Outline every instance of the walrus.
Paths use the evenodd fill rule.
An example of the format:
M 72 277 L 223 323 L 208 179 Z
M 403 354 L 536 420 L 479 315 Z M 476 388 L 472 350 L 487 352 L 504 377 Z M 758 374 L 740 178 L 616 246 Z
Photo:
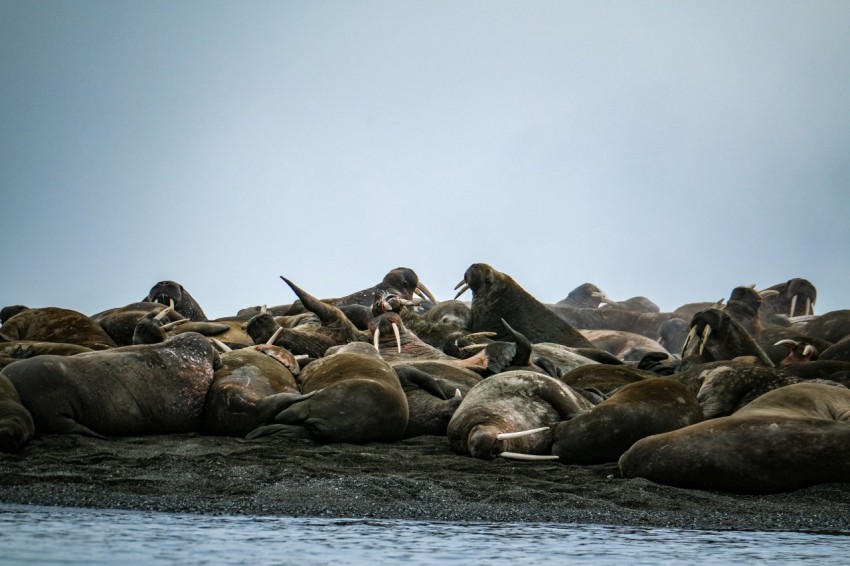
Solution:
M 768 287 L 764 290 L 771 290 L 777 292 L 762 301 L 761 312 L 763 318 L 768 318 L 773 315 L 780 314 L 790 317 L 803 316 L 814 314 L 814 307 L 817 297 L 816 287 L 808 280 L 801 278 L 792 278 L 785 282 Z
M 0 372 L 0 452 L 18 452 L 32 439 L 35 433 L 35 425 L 29 411 L 21 404 L 19 395 L 11 382 L 4 374 Z
M 596 329 L 625 331 L 639 334 L 655 340 L 661 325 L 666 321 L 676 317 L 673 313 L 636 312 L 618 309 L 604 309 L 578 308 L 560 304 L 545 304 L 546 307 L 575 328 L 586 330 Z
M 431 301 L 436 304 L 438 302 L 420 280 L 418 276 L 411 268 L 399 267 L 389 271 L 384 277 L 381 282 L 373 286 L 342 297 L 326 300 L 338 307 L 351 304 L 359 304 L 371 307 L 376 295 L 382 291 L 397 293 L 407 299 L 412 299 L 415 294 Z
M 559 317 L 520 286 L 509 276 L 496 270 L 487 264 L 477 263 L 472 265 L 466 270 L 463 281 L 454 288 L 461 288 L 457 295 L 459 296 L 469 288 L 472 292 L 470 332 L 492 331 L 497 333 L 496 340 L 510 340 L 511 336 L 502 323 L 502 318 L 512 327 L 527 337 L 532 343 L 543 342 L 552 342 L 573 347 L 592 348 L 590 342 L 568 323 Z
M 151 313 L 157 314 L 170 308 L 169 306 L 152 302 L 136 302 L 121 307 L 108 309 L 92 315 L 91 318 L 100 325 L 118 346 L 132 345 L 134 333 L 139 322 Z M 185 318 L 172 309 L 160 319 L 165 324 Z
M 399 363 L 392 366 L 407 397 L 409 412 L 408 422 L 402 438 L 408 438 L 424 435 L 445 436 L 449 421 L 462 400 L 463 394 L 458 387 L 452 390 L 454 384 L 451 380 L 442 379 L 439 374 L 428 372 L 414 364 Z
M 89 316 L 74 310 L 57 307 L 45 307 L 41 308 L 30 308 L 22 311 L 6 320 L 0 329 L 0 341 L 26 340 L 74 344 L 97 350 L 102 350 L 116 347 L 116 344 L 103 328 Z
M 301 371 L 293 353 L 277 346 L 266 344 L 231 350 L 222 343 L 216 342 L 226 350 L 221 355 L 221 367 L 216 370 L 205 401 L 203 421 L 203 430 L 205 434 L 243 437 L 260 426 L 271 423 L 276 415 L 294 402 L 302 399 L 295 376 Z
M 18 360 L 30 358 L 41 355 L 74 355 L 80 353 L 95 351 L 80 345 L 55 342 L 30 341 L 24 340 L 22 341 L 4 342 L 0 342 L 0 369 Z
M 184 333 L 159 344 L 130 346 L 67 356 L 44 355 L 15 362 L 2 369 L 18 391 L 22 404 L 31 412 L 38 434 L 78 434 L 101 437 L 200 432 L 205 399 L 220 358 L 210 341 L 200 334 Z
M 246 436 L 247 440 L 270 434 L 278 434 L 298 438 L 308 438 L 320 443 L 347 442 L 353 443 L 380 442 L 391 442 L 402 438 L 406 430 L 409 414 L 407 398 L 395 373 L 369 343 L 354 342 L 335 347 L 335 352 L 313 361 L 303 368 L 298 376 L 301 392 L 307 397 L 290 405 L 274 418 L 275 423 L 257 428 Z
M 173 302 L 173 307 L 176 312 L 188 319 L 194 321 L 206 321 L 207 317 L 201 307 L 191 294 L 180 284 L 174 281 L 168 280 L 157 282 L 151 289 L 143 301 L 160 303 L 167 306 Z
M 810 321 L 805 323 L 798 331 L 802 334 L 809 337 L 822 339 L 834 344 L 838 342 L 850 334 L 850 309 L 844 309 L 842 310 L 836 310 L 825 313 Z
M 702 410 L 694 394 L 682 384 L 664 377 L 640 380 L 620 387 L 606 400 L 592 408 L 589 412 L 581 414 L 572 419 L 554 425 L 552 453 L 558 456 L 561 463 L 588 464 L 615 462 L 633 443 L 642 438 L 688 426 L 702 420 Z
M 591 409 L 592 404 L 569 386 L 554 378 L 528 370 L 517 370 L 497 374 L 484 380 L 469 390 L 450 420 L 447 430 L 450 448 L 456 453 L 484 459 L 492 459 L 499 456 L 521 458 L 535 455 L 551 458 L 552 433 L 549 427 L 560 421 L 570 419 Z M 517 437 L 510 433 L 536 432 Z
M 692 489 L 704 489 L 756 494 L 784 492 L 822 483 L 850 481 L 850 391 L 842 387 L 818 383 L 799 383 L 785 386 L 764 394 L 730 416 L 704 421 L 674 431 L 651 436 L 638 441 L 622 455 L 618 463 L 620 472 L 625 478 L 642 477 L 660 484 Z
M 638 363 L 647 353 L 656 352 L 670 354 L 661 344 L 654 340 L 639 334 L 625 331 L 595 329 L 597 330 L 581 330 L 582 335 L 591 342 L 594 347 L 609 352 L 622 361 Z
M 338 307 L 318 299 L 305 291 L 283 276 L 279 276 L 298 297 L 303 306 L 319 318 L 321 325 L 314 331 L 306 331 L 299 328 L 286 328 L 278 334 L 275 344 L 288 350 L 297 355 L 305 355 L 316 358 L 322 357 L 327 349 L 333 346 L 356 341 L 369 342 L 370 334 L 357 328 Z M 245 325 L 245 329 L 255 343 L 264 343 L 282 327 L 275 318 L 268 314 L 260 314 L 251 318 Z
M 578 286 L 568 293 L 567 297 L 557 302 L 557 304 L 577 308 L 589 308 L 594 309 L 599 308 L 601 302 L 609 300 L 603 291 L 599 287 L 591 283 L 587 282 Z
M 696 314 L 691 321 L 691 329 L 684 345 L 682 355 L 681 369 L 706 362 L 728 360 L 744 356 L 753 356 L 766 366 L 773 368 L 774 364 L 750 334 L 726 311 L 715 309 L 707 309 Z

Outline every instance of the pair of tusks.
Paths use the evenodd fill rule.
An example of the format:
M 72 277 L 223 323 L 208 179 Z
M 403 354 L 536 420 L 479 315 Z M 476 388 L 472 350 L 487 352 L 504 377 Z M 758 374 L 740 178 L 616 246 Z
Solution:
M 796 293 L 792 298 L 789 314 L 789 317 L 794 317 L 794 313 L 798 297 Z M 808 296 L 806 299 L 806 308 L 804 316 L 808 316 L 811 312 L 812 303 L 810 298 Z
M 232 349 L 222 342 L 215 338 L 209 338 L 222 352 L 226 353 L 232 351 Z M 285 328 L 279 327 L 271 337 L 267 341 L 264 345 L 273 345 L 276 340 Z
M 431 301 L 435 306 L 438 302 L 432 293 L 428 290 L 426 286 L 420 282 L 414 290 L 414 293 L 420 296 L 422 299 Z
M 800 342 L 790 339 L 784 339 L 775 343 L 774 346 L 778 346 L 783 345 L 788 346 L 792 349 L 798 346 Z M 812 345 L 806 344 L 801 355 L 805 356 L 809 356 L 813 354 L 815 349 Z
M 401 353 L 401 347 L 400 334 L 398 326 L 395 322 L 391 322 L 392 328 L 396 339 L 397 349 L 398 353 Z M 380 354 L 379 342 L 380 334 L 380 328 L 376 327 L 373 338 L 373 345 Z
M 460 289 L 456 294 L 454 298 L 454 300 L 455 300 L 468 290 L 470 289 L 469 285 L 466 283 L 465 279 L 459 282 L 454 288 L 454 290 Z
M 709 337 L 712 331 L 710 324 L 706 324 L 702 333 L 698 353 L 702 356 L 705 344 Z M 691 340 L 695 337 L 697 333 L 696 326 L 692 326 L 687 336 L 684 344 L 682 350 L 681 356 L 684 357 L 686 351 Z
M 544 461 L 557 460 L 560 458 L 556 455 L 550 455 L 530 454 L 511 452 L 506 452 L 499 453 L 499 457 L 510 459 L 532 461 Z M 543 431 L 550 430 L 550 427 L 541 427 L 533 429 L 508 433 L 501 433 L 495 437 L 499 440 L 518 438 L 538 433 Z

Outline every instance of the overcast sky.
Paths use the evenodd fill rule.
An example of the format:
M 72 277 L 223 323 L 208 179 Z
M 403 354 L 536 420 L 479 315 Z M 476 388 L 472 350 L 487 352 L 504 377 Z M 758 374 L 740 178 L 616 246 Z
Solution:
M 294 296 L 278 277 L 282 274 L 318 297 L 340 296 L 373 285 L 395 266 L 412 267 L 438 299 L 449 299 L 470 263 L 484 262 L 508 274 L 541 301 L 556 302 L 581 283 L 594 282 L 615 300 L 643 294 L 667 311 L 689 302 L 721 299 L 738 285 L 768 286 L 802 276 L 818 287 L 817 313 L 850 306 L 850 1 L 566 1 L 288 2 L 0 0 L 0 176 L 2 227 L 0 305 L 61 306 L 89 314 L 141 300 L 158 280 L 182 282 L 211 318 L 234 314 L 246 305 L 291 303 Z

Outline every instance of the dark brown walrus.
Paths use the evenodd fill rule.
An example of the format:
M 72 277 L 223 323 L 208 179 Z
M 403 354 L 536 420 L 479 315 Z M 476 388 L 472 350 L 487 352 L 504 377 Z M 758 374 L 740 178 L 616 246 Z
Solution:
M 3 369 L 19 393 L 22 404 L 31 412 L 38 433 L 59 434 L 81 434 L 99 437 L 194 432 L 200 431 L 204 402 L 216 368 L 220 363 L 220 357 L 210 342 L 198 333 L 184 333 L 159 344 L 130 346 L 69 356 L 45 355 L 12 363 Z
M 610 398 L 597 405 L 589 412 L 555 425 L 552 451 L 562 463 L 591 464 L 614 462 L 636 441 L 648 436 L 681 428 L 702 421 L 702 411 L 695 395 L 685 386 L 669 378 L 649 378 L 626 385 L 615 391 Z
M 657 483 L 692 489 L 712 489 L 743 493 L 773 493 L 793 490 L 821 483 L 850 481 L 850 389 L 819 383 L 799 383 L 782 387 L 766 393 L 732 415 L 699 423 L 674 431 L 644 438 L 633 445 L 619 460 L 619 467 L 623 477 L 642 477 Z
M 295 376 L 299 371 L 298 363 L 293 354 L 278 346 L 262 344 L 221 353 L 222 366 L 215 371 L 214 379 L 207 394 L 204 412 L 203 429 L 206 434 L 237 436 L 242 437 L 260 426 L 271 423 L 276 415 L 294 401 L 302 398 Z
M 526 291 L 509 276 L 496 270 L 487 264 L 477 263 L 470 266 L 465 272 L 463 281 L 455 288 L 463 286 L 458 296 L 468 288 L 472 293 L 470 332 L 492 331 L 498 333 L 494 340 L 509 341 L 514 338 L 503 325 L 503 318 L 512 328 L 526 336 L 531 343 L 550 342 L 572 347 L 593 348 L 592 344 L 567 322 Z
M 33 438 L 35 431 L 35 427 L 32 417 L 27 409 L 21 404 L 18 394 L 10 380 L 0 372 L 0 452 L 17 452 Z
M 298 377 L 305 399 L 294 403 L 276 416 L 274 424 L 261 427 L 245 436 L 250 439 L 269 434 L 282 434 L 299 438 L 309 438 L 322 443 L 342 442 L 361 443 L 376 441 L 389 442 L 402 439 L 408 422 L 409 410 L 406 396 L 393 369 L 382 359 L 372 345 L 361 342 L 354 342 L 335 348 L 333 352 L 303 367 Z
M 101 350 L 115 347 L 116 343 L 112 339 L 98 323 L 86 315 L 70 309 L 55 307 L 45 307 L 43 308 L 29 308 L 18 313 L 6 320 L 0 329 L 0 341 L 27 340 L 73 344 L 97 350 Z

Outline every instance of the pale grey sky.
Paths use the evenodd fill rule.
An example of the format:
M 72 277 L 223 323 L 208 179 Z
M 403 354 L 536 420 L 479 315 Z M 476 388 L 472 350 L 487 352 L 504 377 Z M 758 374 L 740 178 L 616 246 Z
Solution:
M 339 2 L 89 1 L 0 0 L 0 181 L 3 231 L 1 305 L 60 306 L 90 313 L 140 300 L 159 279 L 181 281 L 211 317 L 231 315 L 246 305 L 289 303 L 295 298 L 278 276 L 283 275 L 319 297 L 340 296 L 376 283 L 394 266 L 412 267 L 436 296 L 446 300 L 470 263 L 485 262 L 508 274 L 543 302 L 557 302 L 581 282 L 595 282 L 614 300 L 644 294 L 669 311 L 684 303 L 726 297 L 734 286 L 755 283 L 759 288 L 805 276 L 818 287 L 818 312 L 849 307 L 850 246 L 850 2 L 838 1 Z

